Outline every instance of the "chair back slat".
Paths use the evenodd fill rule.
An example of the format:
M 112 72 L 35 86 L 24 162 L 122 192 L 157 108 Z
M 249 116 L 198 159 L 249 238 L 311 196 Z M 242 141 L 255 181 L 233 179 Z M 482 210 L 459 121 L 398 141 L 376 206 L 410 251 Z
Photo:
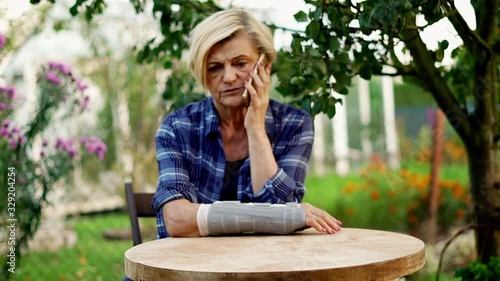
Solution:
M 133 244 L 134 246 L 142 243 L 142 239 L 138 217 L 155 217 L 156 213 L 152 207 L 151 203 L 154 193 L 146 193 L 142 192 L 134 193 L 133 188 L 132 182 L 125 182 L 125 187 L 127 207 L 128 212 L 130 219 L 132 231 Z
M 138 217 L 156 217 L 156 213 L 152 207 L 152 200 L 154 193 L 134 193 L 135 199 L 135 203 Z

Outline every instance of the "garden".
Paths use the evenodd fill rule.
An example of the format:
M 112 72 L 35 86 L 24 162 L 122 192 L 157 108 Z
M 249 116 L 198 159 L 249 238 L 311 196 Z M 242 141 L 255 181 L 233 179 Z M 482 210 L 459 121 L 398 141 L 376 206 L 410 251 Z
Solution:
M 500 184 L 500 136 L 498 91 L 498 55 L 490 52 L 499 42 L 489 32 L 498 26 L 498 20 L 480 21 L 492 8 L 484 4 L 474 6 L 479 28 L 469 29 L 453 1 L 441 1 L 434 6 L 415 1 L 395 1 L 389 9 L 384 1 L 366 1 L 343 8 L 345 1 L 303 1 L 309 3 L 308 10 L 296 11 L 289 17 L 306 28 L 302 31 L 270 24 L 274 32 L 288 34 L 291 41 L 281 48 L 272 74 L 274 86 L 270 96 L 328 119 L 325 156 L 326 173 L 320 174 L 313 163 L 307 177 L 305 201 L 324 209 L 342 221 L 344 227 L 363 228 L 400 232 L 420 238 L 426 242 L 426 266 L 404 280 L 500 280 L 500 260 L 498 256 L 498 199 L 494 195 Z M 0 6 L 0 39 L 0 182 L 7 184 L 0 191 L 0 224 L 1 280 L 121 280 L 124 276 L 123 253 L 132 246 L 130 223 L 125 207 L 123 184 L 125 179 L 132 179 L 142 192 L 154 190 L 157 176 L 154 136 L 161 118 L 169 112 L 206 96 L 188 72 L 182 57 L 188 45 L 186 36 L 192 26 L 208 14 L 221 9 L 219 1 L 147 1 L 79 0 L 74 3 L 62 0 L 31 0 L 30 8 L 16 16 L 10 16 L 8 7 Z M 350 152 L 354 151 L 352 171 L 342 176 L 335 172 L 332 124 L 340 100 L 333 92 L 344 96 L 348 113 Z M 398 166 L 389 165 L 386 138 L 385 102 L 380 81 L 381 76 L 394 78 L 394 110 L 397 123 Z M 466 44 L 454 45 L 442 38 L 431 51 L 420 39 L 425 30 L 443 19 L 449 19 Z M 368 101 L 371 106 L 371 123 L 360 125 L 360 104 L 351 101 L 358 99 L 358 77 L 370 80 Z M 143 219 L 141 223 L 147 240 L 156 239 L 155 219 Z M 363 137 L 367 137 L 374 145 L 371 155 L 360 157 Z M 447 121 L 439 131 L 434 125 L 439 111 Z M 411 25 L 417 14 L 429 22 L 422 26 Z M 377 42 L 365 36 L 372 33 L 382 34 Z M 254 10 L 271 20 L 266 10 Z M 414 59 L 402 60 L 395 52 Z

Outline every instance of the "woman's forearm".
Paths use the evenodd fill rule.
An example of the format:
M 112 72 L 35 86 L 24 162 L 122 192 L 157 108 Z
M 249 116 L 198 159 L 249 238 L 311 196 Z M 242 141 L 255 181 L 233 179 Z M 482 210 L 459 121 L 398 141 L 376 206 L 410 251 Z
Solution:
M 251 173 L 251 177 L 253 193 L 256 194 L 262 189 L 266 181 L 272 178 L 277 173 L 278 167 L 275 157 L 274 157 L 271 145 L 266 133 L 265 130 L 255 131 L 247 131 L 248 136 L 249 152 Z
M 192 203 L 185 199 L 177 199 L 169 202 L 162 206 L 162 210 L 166 228 L 169 235 L 173 237 L 188 236 L 200 236 L 197 224 L 197 212 L 200 204 Z

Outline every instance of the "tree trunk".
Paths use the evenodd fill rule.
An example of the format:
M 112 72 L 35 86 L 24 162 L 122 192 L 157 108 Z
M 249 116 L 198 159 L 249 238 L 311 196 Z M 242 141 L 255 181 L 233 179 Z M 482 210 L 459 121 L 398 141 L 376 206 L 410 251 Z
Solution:
M 467 147 L 469 162 L 470 188 L 474 206 L 475 223 L 478 225 L 475 231 L 477 252 L 478 256 L 483 262 L 487 262 L 490 256 L 500 256 L 500 153 L 499 144 L 495 145 L 491 142 L 487 141 L 473 147 Z

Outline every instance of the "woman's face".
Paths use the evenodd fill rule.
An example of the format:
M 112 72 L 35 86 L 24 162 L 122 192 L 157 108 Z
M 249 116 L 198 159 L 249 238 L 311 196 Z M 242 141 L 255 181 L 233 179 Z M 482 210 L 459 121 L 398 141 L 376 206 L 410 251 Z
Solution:
M 250 38 L 245 32 L 238 32 L 236 35 L 227 41 L 214 45 L 210 50 L 207 56 L 206 71 L 207 87 L 214 100 L 217 105 L 230 108 L 240 107 L 244 106 L 242 96 L 245 89 L 244 82 L 250 78 L 250 72 L 254 67 L 258 59 L 259 55 Z

